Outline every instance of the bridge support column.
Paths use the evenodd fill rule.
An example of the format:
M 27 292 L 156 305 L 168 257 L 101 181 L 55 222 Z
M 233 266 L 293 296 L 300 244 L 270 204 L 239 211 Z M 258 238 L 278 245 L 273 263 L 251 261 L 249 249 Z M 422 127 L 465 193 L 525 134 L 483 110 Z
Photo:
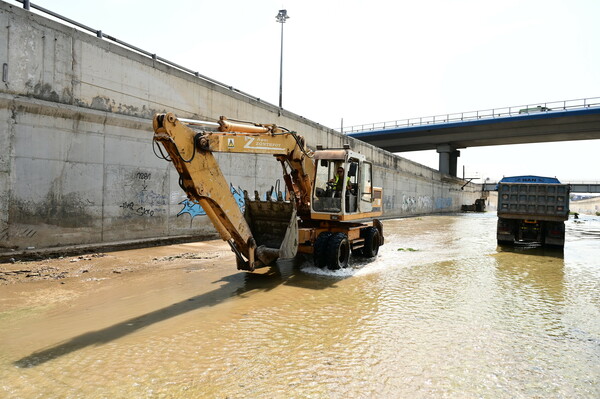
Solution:
M 441 173 L 448 174 L 452 176 L 457 176 L 457 160 L 460 155 L 460 151 L 448 144 L 446 144 L 437 146 L 437 151 L 439 154 L 439 170 Z

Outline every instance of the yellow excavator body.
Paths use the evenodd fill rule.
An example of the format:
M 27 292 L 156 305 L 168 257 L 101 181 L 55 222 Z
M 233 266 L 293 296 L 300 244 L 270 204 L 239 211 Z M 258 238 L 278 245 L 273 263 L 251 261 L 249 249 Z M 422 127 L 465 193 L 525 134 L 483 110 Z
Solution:
M 372 185 L 372 166 L 363 155 L 353 152 L 348 148 L 333 150 L 309 149 L 302 136 L 278 126 L 231 120 L 221 116 L 218 122 L 195 121 L 177 118 L 173 113 L 155 115 L 153 121 L 154 141 L 161 144 L 169 156 L 162 155 L 173 163 L 180 176 L 180 185 L 190 200 L 203 208 L 223 240 L 227 241 L 236 255 L 238 269 L 253 271 L 257 267 L 271 265 L 279 259 L 293 258 L 298 253 L 313 254 L 315 265 L 335 269 L 347 266 L 350 252 L 372 258 L 383 243 L 383 229 L 381 223 L 373 218 L 382 215 L 382 190 Z M 271 189 L 262 200 L 256 191 L 252 197 L 244 190 L 244 210 L 243 214 L 231 191 L 213 152 L 263 154 L 272 155 L 281 165 L 286 194 Z M 334 188 L 332 184 L 336 173 L 346 172 L 347 176 Z

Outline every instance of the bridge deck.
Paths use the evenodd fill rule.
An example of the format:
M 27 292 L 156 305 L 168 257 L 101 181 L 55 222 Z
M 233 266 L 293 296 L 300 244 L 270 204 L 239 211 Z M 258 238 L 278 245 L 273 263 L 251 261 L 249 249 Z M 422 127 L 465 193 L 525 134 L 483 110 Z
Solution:
M 600 106 L 581 108 L 521 114 L 492 118 L 435 123 L 415 126 L 404 126 L 353 133 L 348 135 L 392 152 L 427 150 L 436 149 L 441 145 L 449 145 L 456 149 L 469 147 L 546 142 L 578 140 L 600 139 Z

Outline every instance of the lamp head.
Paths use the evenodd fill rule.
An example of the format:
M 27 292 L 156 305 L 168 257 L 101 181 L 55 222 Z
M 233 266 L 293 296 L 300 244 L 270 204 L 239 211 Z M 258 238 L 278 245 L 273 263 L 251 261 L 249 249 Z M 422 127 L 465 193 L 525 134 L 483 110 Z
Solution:
M 288 18 L 290 18 L 287 14 L 287 10 L 283 9 L 284 10 L 279 10 L 278 14 L 276 16 L 276 21 L 280 23 L 285 23 Z

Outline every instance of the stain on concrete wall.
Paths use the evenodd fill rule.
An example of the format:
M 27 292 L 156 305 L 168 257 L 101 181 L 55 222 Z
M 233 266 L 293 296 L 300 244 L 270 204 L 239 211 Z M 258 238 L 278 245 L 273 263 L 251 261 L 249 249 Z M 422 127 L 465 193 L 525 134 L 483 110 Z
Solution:
M 45 83 L 37 82 L 33 88 L 33 97 L 41 99 L 51 101 L 58 102 L 60 101 L 60 97 L 57 92 L 53 90 L 49 83 Z M 33 85 L 30 81 L 28 85 Z

